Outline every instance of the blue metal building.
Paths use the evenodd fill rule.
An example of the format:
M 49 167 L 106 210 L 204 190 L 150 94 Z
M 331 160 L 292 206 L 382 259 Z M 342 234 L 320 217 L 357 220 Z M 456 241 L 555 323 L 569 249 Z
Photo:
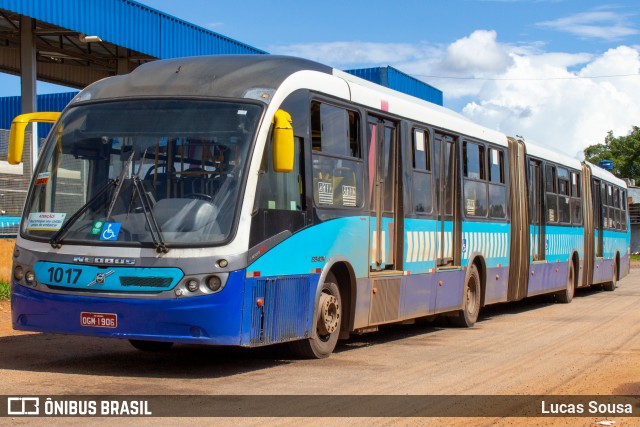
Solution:
M 436 88 L 426 83 L 404 73 L 392 67 L 381 67 L 346 70 L 346 72 L 378 84 L 416 97 L 433 103 L 439 105 L 443 105 L 443 92 Z
M 37 96 L 37 111 L 62 111 L 65 107 L 73 98 L 78 92 L 67 92 L 63 93 L 45 94 Z M 11 97 L 4 97 L 0 98 L 0 129 L 10 129 L 12 119 L 21 113 L 21 96 L 13 96 Z M 51 126 L 41 122 L 39 129 L 38 135 L 45 136 Z
M 215 54 L 262 54 L 266 52 L 130 0 L 0 0 L 0 72 L 19 74 L 34 71 L 38 80 L 80 88 L 100 79 L 111 75 L 128 73 L 140 64 L 151 60 L 184 56 Z

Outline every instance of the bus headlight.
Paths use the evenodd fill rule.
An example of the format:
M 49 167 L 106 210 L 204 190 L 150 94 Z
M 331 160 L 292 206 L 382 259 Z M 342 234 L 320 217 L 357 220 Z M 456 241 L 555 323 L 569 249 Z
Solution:
M 191 292 L 196 292 L 199 288 L 199 284 L 197 280 L 193 279 L 192 279 L 188 281 L 186 285 L 187 289 Z
M 34 272 L 30 271 L 27 271 L 25 275 L 24 274 L 25 280 L 28 284 L 33 286 L 35 283 L 36 278 Z
M 222 286 L 222 282 L 220 278 L 217 276 L 208 276 L 206 280 L 206 284 L 209 289 L 213 292 L 216 292 L 220 290 Z
M 14 268 L 14 272 L 13 272 L 15 280 L 17 281 L 21 281 L 24 276 L 24 272 L 22 267 L 19 265 L 18 265 Z

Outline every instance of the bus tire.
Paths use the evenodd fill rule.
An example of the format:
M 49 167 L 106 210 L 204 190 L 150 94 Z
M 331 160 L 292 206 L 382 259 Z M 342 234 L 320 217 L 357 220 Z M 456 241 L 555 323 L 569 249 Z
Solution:
M 318 301 L 316 325 L 316 337 L 291 343 L 291 348 L 298 356 L 308 359 L 319 359 L 328 357 L 335 349 L 340 333 L 342 313 L 342 304 L 338 286 L 333 275 L 329 274 L 322 286 L 320 297 Z
M 160 352 L 168 350 L 173 346 L 173 342 L 150 341 L 142 340 L 133 340 L 129 340 L 129 341 L 133 347 L 141 351 L 150 352 Z
M 617 285 L 618 272 L 617 271 L 617 264 L 614 258 L 613 265 L 613 271 L 612 278 L 611 282 L 604 285 L 603 284 L 603 289 L 606 291 L 614 291 Z
M 479 313 L 481 302 L 481 281 L 479 273 L 475 265 L 471 265 L 468 270 L 465 282 L 463 294 L 463 309 L 458 312 L 457 316 L 451 318 L 453 325 L 460 327 L 471 327 L 476 323 Z
M 569 262 L 569 267 L 565 289 L 561 291 L 556 294 L 558 302 L 563 303 L 570 303 L 572 300 L 575 293 L 575 271 L 573 262 Z

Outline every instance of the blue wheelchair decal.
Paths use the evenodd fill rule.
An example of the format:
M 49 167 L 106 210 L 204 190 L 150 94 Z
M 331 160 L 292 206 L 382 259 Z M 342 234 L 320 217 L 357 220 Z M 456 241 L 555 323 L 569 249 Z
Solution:
M 105 241 L 113 241 L 117 240 L 120 231 L 121 225 L 120 223 L 110 222 L 105 222 L 102 229 L 100 236 L 100 240 Z

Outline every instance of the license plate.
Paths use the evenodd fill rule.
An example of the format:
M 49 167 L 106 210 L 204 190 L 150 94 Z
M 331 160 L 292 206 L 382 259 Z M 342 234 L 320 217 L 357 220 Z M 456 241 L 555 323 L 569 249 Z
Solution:
M 110 328 L 117 328 L 117 314 L 105 313 L 81 312 L 80 322 L 81 320 L 81 326 L 89 327 Z

